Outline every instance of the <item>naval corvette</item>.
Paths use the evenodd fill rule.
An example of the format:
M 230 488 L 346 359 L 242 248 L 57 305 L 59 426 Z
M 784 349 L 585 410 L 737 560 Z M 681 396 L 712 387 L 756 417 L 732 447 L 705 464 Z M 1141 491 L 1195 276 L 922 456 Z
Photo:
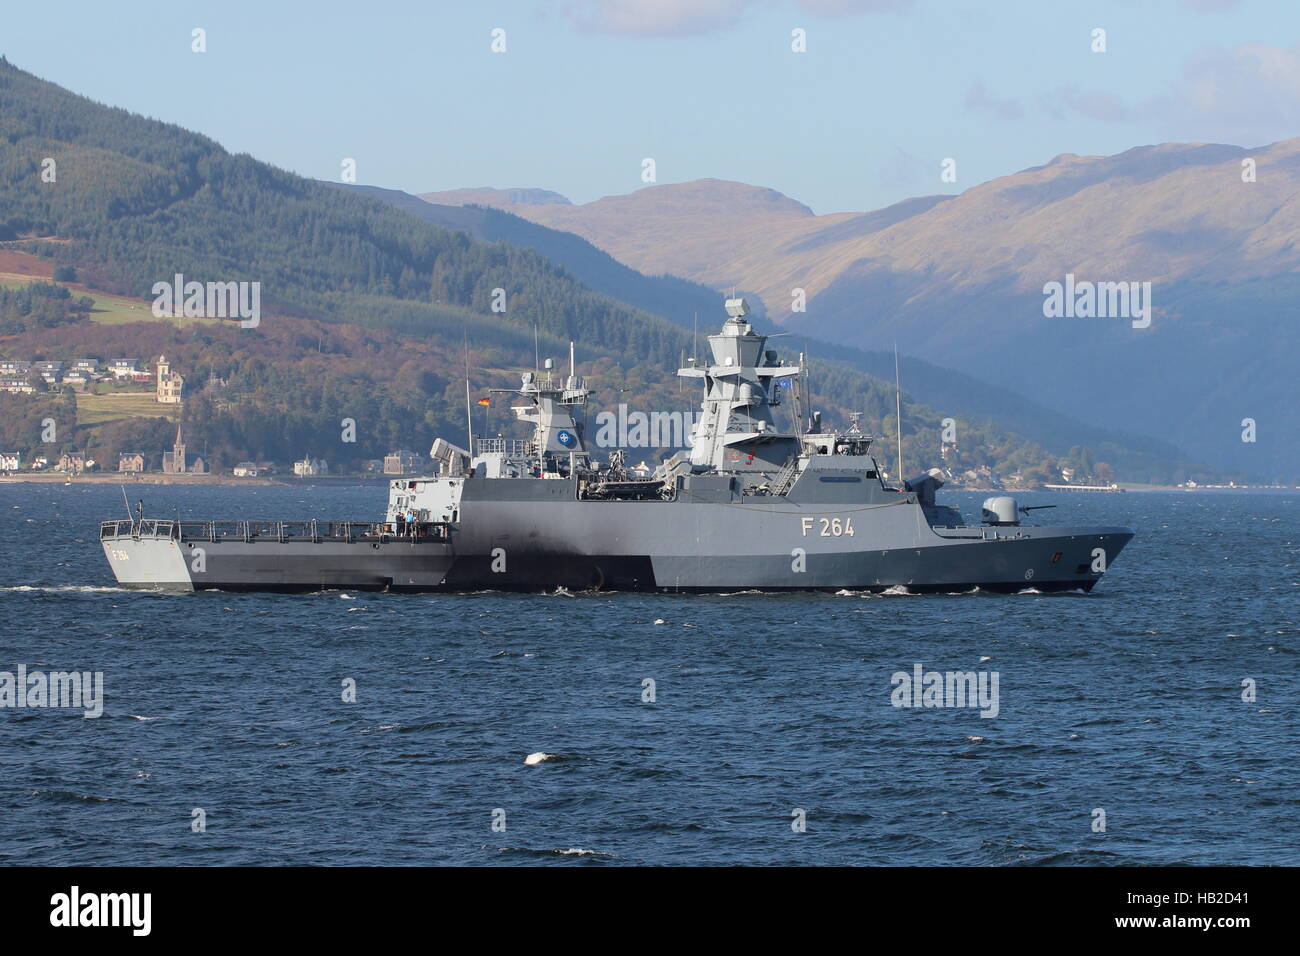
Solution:
M 935 501 L 942 474 L 935 469 L 895 488 L 885 483 L 871 451 L 872 440 L 854 424 L 844 432 L 823 429 L 802 388 L 804 361 L 785 365 L 750 324 L 743 299 L 730 299 L 722 330 L 707 338 L 712 361 L 678 369 L 703 387 L 703 401 L 690 446 L 649 471 L 627 468 L 619 451 L 598 462 L 587 449 L 583 414 L 590 391 L 571 360 L 567 377 L 548 369 L 523 373 L 512 411 L 532 432 L 530 440 L 479 439 L 472 454 L 440 438 L 432 446 L 432 474 L 391 480 L 387 509 L 381 521 L 179 521 L 136 518 L 103 522 L 100 537 L 105 555 L 120 585 L 137 588 L 308 591 L 335 589 L 433 591 L 593 589 L 652 591 L 903 589 L 919 592 L 1092 590 L 1134 533 L 1123 527 L 1028 527 L 1014 499 L 1003 495 L 985 500 L 981 524 L 967 527 L 958 511 Z M 781 430 L 772 410 L 787 400 L 794 404 L 795 431 Z

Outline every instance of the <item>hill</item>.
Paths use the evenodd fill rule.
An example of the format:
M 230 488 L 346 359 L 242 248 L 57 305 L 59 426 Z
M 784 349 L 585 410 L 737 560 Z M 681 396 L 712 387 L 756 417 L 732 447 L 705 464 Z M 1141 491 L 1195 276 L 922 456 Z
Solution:
M 584 368 L 605 386 L 592 411 L 624 402 L 643 409 L 691 409 L 698 397 L 681 392 L 670 371 L 693 346 L 688 330 L 587 288 L 568 271 L 526 248 L 502 242 L 484 242 L 369 198 L 321 184 L 226 151 L 204 136 L 92 102 L 0 62 L 0 236 L 14 248 L 74 268 L 84 288 L 149 302 L 154 283 L 182 274 L 190 282 L 259 282 L 263 315 L 257 327 L 159 322 L 146 312 L 118 327 L 81 320 L 51 327 L 25 321 L 21 302 L 9 309 L 23 329 L 0 339 L 0 350 L 12 357 L 97 350 L 101 357 L 170 355 L 196 390 L 185 411 L 193 448 L 206 447 L 218 466 L 232 458 L 373 457 L 400 445 L 421 449 L 437 433 L 463 436 L 463 386 L 456 385 L 467 345 L 476 386 L 511 384 L 515 370 L 533 366 L 535 334 L 545 354 L 560 355 L 569 339 L 579 341 Z M 954 468 L 985 467 L 1050 478 L 1060 456 L 958 408 L 942 411 L 909 402 L 905 410 L 912 461 L 938 462 L 940 422 L 949 415 L 962 419 L 962 444 L 948 454 Z M 867 425 L 888 436 L 895 428 L 891 387 L 855 369 L 822 360 L 813 370 L 819 405 L 835 420 L 854 410 L 866 411 Z M 355 419 L 360 434 L 354 448 L 340 446 L 340 420 Z M 57 163 L 57 178 L 43 178 L 47 156 Z M 51 399 L 14 397 L 5 401 L 30 404 Z M 66 441 L 80 440 L 81 432 L 64 430 Z M 700 317 L 707 331 L 720 317 Z
M 571 205 L 571 201 L 563 195 L 553 191 L 535 188 L 522 188 L 500 189 L 488 187 L 478 187 L 449 190 L 439 194 L 442 198 L 428 201 L 454 206 L 463 205 L 497 206 L 504 204 L 547 205 Z
M 518 203 L 504 198 L 520 191 L 497 190 L 503 209 L 475 205 L 457 206 L 437 204 L 400 191 L 367 186 L 339 186 L 379 200 L 450 229 L 463 230 L 480 239 L 529 248 L 565 269 L 590 288 L 686 327 L 694 327 L 698 317 L 715 313 L 718 291 L 671 275 L 648 276 L 624 265 L 580 236 L 540 225 L 504 210 Z M 1009 389 L 908 356 L 901 357 L 902 379 L 909 390 L 935 408 L 960 409 L 963 415 L 1023 435 L 1054 454 L 1065 456 L 1074 447 L 1085 446 L 1126 476 L 1167 482 L 1192 467 L 1182 452 L 1168 442 L 1086 422 L 1043 406 Z M 887 383 L 895 371 L 892 351 L 864 350 L 826 343 L 821 337 L 799 335 L 799 348 L 819 357 L 832 356 L 836 362 L 866 372 Z M 760 308 L 754 317 L 755 325 L 766 330 L 778 329 Z M 805 207 L 786 208 L 791 215 L 812 215 Z M 756 201 L 765 208 L 769 200 L 759 197 Z M 752 293 L 743 288 L 737 293 L 752 297 Z M 438 195 L 449 200 L 456 197 L 451 193 Z
M 647 187 L 631 194 L 563 207 L 502 204 L 518 216 L 581 235 L 635 269 L 671 272 L 721 289 L 733 284 L 758 291 L 771 317 L 785 327 L 867 349 L 896 340 L 904 351 L 1025 394 L 1065 415 L 1172 443 L 1221 468 L 1245 469 L 1269 478 L 1300 476 L 1300 411 L 1288 393 L 1299 355 L 1294 328 L 1300 267 L 1300 138 L 1256 149 L 1204 144 L 1162 144 L 1102 157 L 1063 155 L 1034 168 L 972 187 L 959 195 L 918 197 L 875 212 L 814 215 L 795 201 L 767 198 L 769 190 L 713 180 Z M 1092 282 L 1151 282 L 1153 311 L 1150 328 L 1134 328 L 1124 319 L 1046 318 L 1043 287 L 1068 275 Z M 1244 416 L 1261 423 L 1256 444 L 1240 441 Z M 806 291 L 807 312 L 792 312 L 794 288 Z
M 720 299 L 718 291 L 699 283 L 668 275 L 647 275 L 625 265 L 586 240 L 570 232 L 549 228 L 487 205 L 447 205 L 431 203 L 401 191 L 363 185 L 328 184 L 334 187 L 375 199 L 447 229 L 462 230 L 483 242 L 503 242 L 515 247 L 529 249 L 571 274 L 585 287 L 686 328 L 692 328 L 699 316 L 712 316 L 718 312 Z M 754 321 L 760 326 L 772 327 L 756 298 Z M 511 195 L 518 190 L 499 190 Z

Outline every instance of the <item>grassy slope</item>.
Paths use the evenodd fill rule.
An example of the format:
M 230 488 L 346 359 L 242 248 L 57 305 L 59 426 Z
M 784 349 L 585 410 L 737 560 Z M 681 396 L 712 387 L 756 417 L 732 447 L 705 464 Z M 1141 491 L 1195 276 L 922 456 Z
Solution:
M 89 296 L 94 303 L 90 315 L 91 321 L 100 324 L 116 324 L 155 320 L 148 303 L 141 300 L 90 289 L 79 283 L 52 283 L 66 286 L 75 297 Z M 17 273 L 0 272 L 0 287 L 17 288 L 35 281 L 52 282 L 48 278 Z M 166 319 L 179 327 L 218 322 L 222 320 L 201 318 Z
M 105 394 L 96 394 L 89 392 L 78 393 L 76 397 L 78 425 L 96 425 L 133 417 L 146 418 L 164 417 L 173 421 L 179 418 L 180 406 L 160 404 L 154 398 L 154 393 L 150 392 L 121 392 Z

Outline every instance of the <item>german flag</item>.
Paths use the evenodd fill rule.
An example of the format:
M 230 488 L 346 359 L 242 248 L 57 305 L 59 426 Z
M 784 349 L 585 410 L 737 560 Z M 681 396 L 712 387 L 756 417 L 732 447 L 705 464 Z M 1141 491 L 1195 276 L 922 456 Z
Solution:
M 490 398 L 482 398 L 478 400 L 477 404 L 481 406 L 490 406 Z

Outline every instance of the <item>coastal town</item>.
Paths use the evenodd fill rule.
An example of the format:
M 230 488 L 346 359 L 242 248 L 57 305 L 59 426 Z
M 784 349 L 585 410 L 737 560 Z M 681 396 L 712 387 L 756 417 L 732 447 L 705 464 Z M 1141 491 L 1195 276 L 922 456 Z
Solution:
M 69 450 L 56 454 L 34 454 L 26 458 L 18 451 L 0 450 L 0 474 L 13 476 L 58 475 L 70 477 L 114 472 L 122 475 L 207 476 L 216 474 L 204 456 L 190 449 L 179 413 L 186 396 L 186 379 L 163 354 L 150 364 L 136 358 L 55 360 L 0 359 L 0 393 L 33 395 L 39 391 L 68 390 L 80 396 L 106 386 L 113 394 L 130 395 L 152 401 L 158 408 L 157 415 L 176 419 L 175 437 L 170 448 L 162 452 L 160 460 L 151 462 L 149 456 L 139 451 L 120 451 L 115 461 L 99 461 L 86 451 Z M 321 478 L 331 475 L 331 465 L 325 458 L 306 454 L 289 464 L 267 460 L 238 461 L 224 475 L 236 479 L 263 479 L 271 477 Z M 334 474 L 401 475 L 418 473 L 427 467 L 427 457 L 409 449 L 399 448 L 379 459 L 362 460 L 359 468 L 336 469 Z
M 214 468 L 207 455 L 190 444 L 181 414 L 188 393 L 185 375 L 163 354 L 150 362 L 136 358 L 47 360 L 0 359 L 0 393 L 23 395 L 55 391 L 71 392 L 81 402 L 92 396 L 102 400 L 135 399 L 135 414 L 145 418 L 154 415 L 175 422 L 174 437 L 160 455 L 127 448 L 117 453 L 114 460 L 98 460 L 91 451 L 71 449 L 25 455 L 17 451 L 0 449 L 0 476 L 48 480 L 117 476 L 150 481 L 290 481 L 302 479 L 414 475 L 429 468 L 430 458 L 407 448 L 397 448 L 378 458 L 331 463 L 324 457 L 305 452 L 294 460 L 241 460 L 224 469 Z M 983 490 L 1027 491 L 1031 490 L 1113 492 L 1124 490 L 1104 462 L 1082 470 L 1063 460 L 1056 465 L 1056 482 L 1032 481 L 1017 473 L 1000 474 L 987 466 L 957 468 L 950 459 L 957 445 L 944 443 L 940 449 L 943 478 L 950 487 Z M 1200 484 L 1191 480 L 1169 487 L 1184 490 L 1245 489 L 1242 483 Z M 643 462 L 639 467 L 647 473 L 651 467 Z M 885 471 L 887 481 L 895 478 Z

